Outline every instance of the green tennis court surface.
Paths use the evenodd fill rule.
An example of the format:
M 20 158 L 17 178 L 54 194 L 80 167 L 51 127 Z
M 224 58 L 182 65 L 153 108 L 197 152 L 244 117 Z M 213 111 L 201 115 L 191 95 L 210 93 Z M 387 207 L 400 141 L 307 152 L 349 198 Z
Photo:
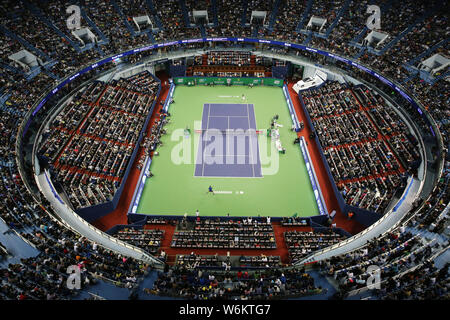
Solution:
M 281 88 L 277 87 L 216 86 L 214 87 L 198 86 L 193 87 L 177 86 L 173 98 L 175 102 L 170 107 L 170 121 L 165 127 L 167 132 L 161 139 L 163 145 L 158 148 L 159 155 L 154 156 L 150 168 L 154 176 L 147 179 L 138 208 L 136 213 L 159 215 L 193 215 L 198 208 L 201 216 L 238 216 L 267 216 L 278 217 L 291 216 L 296 213 L 300 216 L 318 215 L 318 210 L 303 158 L 299 146 L 293 142 L 297 135 L 291 129 L 292 123 L 287 105 Z M 194 175 L 200 134 L 194 131 L 202 128 L 201 123 L 204 104 L 243 104 L 253 104 L 257 129 L 268 129 L 274 114 L 279 116 L 278 123 L 282 125 L 279 129 L 282 145 L 286 150 L 285 154 L 278 153 L 274 142 L 264 134 L 258 135 L 259 153 L 263 178 L 255 178 L 235 177 L 199 177 Z M 208 194 L 208 188 L 211 184 L 216 195 Z M 184 130 L 187 126 L 190 130 L 191 135 L 185 135 Z M 244 93 L 246 100 L 242 99 Z

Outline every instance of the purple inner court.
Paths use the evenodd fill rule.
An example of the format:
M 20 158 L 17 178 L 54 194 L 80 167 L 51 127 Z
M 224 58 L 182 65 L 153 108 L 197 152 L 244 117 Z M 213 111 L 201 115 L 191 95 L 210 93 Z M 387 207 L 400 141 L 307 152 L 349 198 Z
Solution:
M 204 104 L 202 118 L 202 128 L 196 160 L 194 177 L 262 177 L 261 165 L 260 161 L 258 139 L 256 132 L 256 122 L 253 104 Z

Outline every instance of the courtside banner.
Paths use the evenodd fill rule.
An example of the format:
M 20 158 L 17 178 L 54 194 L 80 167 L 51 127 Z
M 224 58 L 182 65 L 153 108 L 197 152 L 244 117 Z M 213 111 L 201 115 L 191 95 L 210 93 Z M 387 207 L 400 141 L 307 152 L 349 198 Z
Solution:
M 328 214 L 321 190 L 315 173 L 314 168 L 310 159 L 309 153 L 307 149 L 306 144 L 304 137 L 301 137 L 300 142 L 300 147 L 304 160 L 310 181 L 319 211 L 320 215 Z
M 133 194 L 133 199 L 131 203 L 131 210 L 129 209 L 130 214 L 131 213 L 136 213 L 145 184 L 146 180 L 150 173 L 150 165 L 152 161 L 151 157 L 147 157 L 145 161 L 145 164 L 139 178 L 139 182 L 134 195 Z
M 283 80 L 276 78 L 264 78 L 242 77 L 212 77 L 194 76 L 189 77 L 174 77 L 174 83 L 178 85 L 209 85 L 213 84 L 218 85 L 224 85 L 228 84 L 233 85 L 262 85 L 283 87 Z

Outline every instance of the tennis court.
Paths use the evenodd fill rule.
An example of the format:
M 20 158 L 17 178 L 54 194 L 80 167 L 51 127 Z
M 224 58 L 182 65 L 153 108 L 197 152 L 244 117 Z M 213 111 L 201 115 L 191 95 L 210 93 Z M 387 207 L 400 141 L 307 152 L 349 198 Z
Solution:
M 206 177 L 262 177 L 261 163 L 259 156 L 259 148 L 256 130 L 256 123 L 254 111 L 254 106 L 251 104 L 205 104 L 203 109 L 202 124 L 202 129 L 200 133 L 200 141 L 196 159 L 195 176 Z
M 175 102 L 170 107 L 170 121 L 165 127 L 167 133 L 160 138 L 164 145 L 158 148 L 159 155 L 153 157 L 150 169 L 154 176 L 147 179 L 136 213 L 153 215 L 180 216 L 185 214 L 194 215 L 197 209 L 202 216 L 269 216 L 274 217 L 293 216 L 310 216 L 319 214 L 305 164 L 298 144 L 293 143 L 296 133 L 291 130 L 292 122 L 282 89 L 278 87 L 261 86 L 250 88 L 243 86 L 189 86 L 179 85 L 175 90 L 173 98 Z M 281 126 L 279 130 L 281 140 L 286 153 L 280 154 L 269 136 L 256 132 L 270 128 L 271 119 L 276 115 L 280 116 L 278 122 Z M 213 134 L 220 135 L 224 140 L 223 145 L 215 148 Z M 208 193 L 208 188 L 211 184 L 215 194 Z M 189 128 L 191 133 L 186 136 L 184 128 Z

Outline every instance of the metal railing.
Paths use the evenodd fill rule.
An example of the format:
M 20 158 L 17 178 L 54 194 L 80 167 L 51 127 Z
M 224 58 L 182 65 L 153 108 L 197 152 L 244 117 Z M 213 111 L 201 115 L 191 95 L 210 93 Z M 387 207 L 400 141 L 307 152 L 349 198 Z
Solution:
M 60 203 L 65 207 L 66 211 L 72 215 L 72 217 L 77 218 L 78 222 L 84 225 L 104 238 L 120 246 L 125 247 L 134 251 L 141 254 L 141 260 L 148 262 L 152 264 L 161 265 L 163 264 L 163 262 L 149 254 L 140 248 L 136 247 L 116 238 L 111 236 L 95 227 L 86 221 L 78 215 L 64 202 Z M 74 227 L 65 221 L 61 219 L 61 223 L 71 230 L 76 234 L 80 234 Z M 40 190 L 44 195 L 44 193 L 38 180 L 38 178 L 35 174 L 35 180 Z M 51 180 L 47 180 L 49 181 L 49 186 L 54 189 Z M 57 212 L 56 208 L 54 208 L 50 203 L 50 205 L 55 212 Z M 107 248 L 105 245 L 101 245 L 108 250 L 112 250 L 111 248 Z M 90 238 L 87 236 L 81 234 L 83 237 Z
M 392 212 L 392 209 L 377 221 L 370 226 L 359 233 L 341 242 L 318 251 L 314 252 L 297 263 L 297 265 L 301 265 L 307 263 L 314 262 L 314 257 L 328 252 L 342 247 L 366 234 L 375 228 L 385 220 L 389 217 Z M 381 233 L 380 236 L 396 228 L 397 224 L 395 224 L 388 229 Z M 410 176 L 408 180 L 409 182 L 408 184 L 415 182 L 413 176 Z M 359 249 L 365 246 L 365 244 L 363 245 L 349 251 L 354 251 Z M 408 191 L 405 189 L 402 197 Z

